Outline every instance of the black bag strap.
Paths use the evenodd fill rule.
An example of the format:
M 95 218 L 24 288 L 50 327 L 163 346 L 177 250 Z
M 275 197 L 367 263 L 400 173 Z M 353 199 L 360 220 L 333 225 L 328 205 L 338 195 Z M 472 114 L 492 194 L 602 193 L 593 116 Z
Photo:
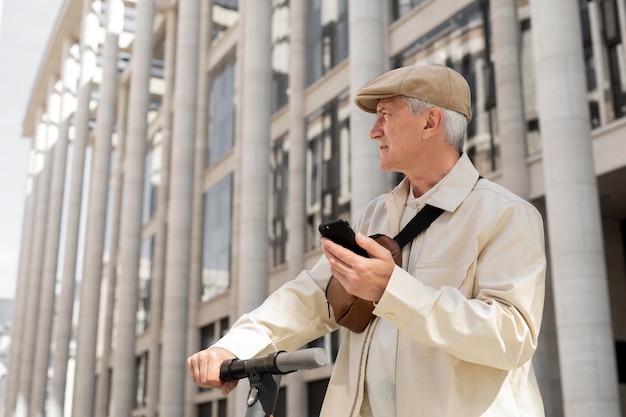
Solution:
M 442 214 L 444 210 L 427 204 L 423 209 L 414 216 L 411 220 L 393 239 L 398 243 L 400 248 L 404 246 L 427 228 L 429 227 L 431 223 L 435 220 Z M 479 175 L 477 182 L 484 177 Z
M 411 241 L 424 230 L 429 227 L 431 223 L 435 220 L 442 214 L 444 210 L 427 204 L 411 220 L 393 239 L 398 243 L 401 248 Z

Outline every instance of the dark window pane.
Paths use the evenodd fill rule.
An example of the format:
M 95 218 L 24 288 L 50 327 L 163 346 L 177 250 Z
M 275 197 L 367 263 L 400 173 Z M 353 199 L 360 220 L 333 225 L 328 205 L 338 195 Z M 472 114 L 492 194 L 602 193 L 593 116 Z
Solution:
M 347 57 L 349 52 L 348 43 L 348 0 L 325 1 L 315 0 L 307 0 L 307 29 L 306 33 L 307 45 L 307 85 L 311 84 L 328 72 Z
M 207 160 L 209 166 L 216 162 L 233 147 L 234 143 L 235 127 L 235 63 L 229 63 L 214 75 L 211 85 L 210 96 L 209 121 L 208 156 Z
M 230 282 L 230 262 L 232 210 L 232 173 L 212 187 L 205 195 L 202 265 L 202 301 L 205 301 L 226 291 Z
M 308 396 L 309 402 L 308 413 L 308 417 L 319 417 L 323 401 L 328 385 L 329 379 L 324 380 L 316 381 L 308 383 Z

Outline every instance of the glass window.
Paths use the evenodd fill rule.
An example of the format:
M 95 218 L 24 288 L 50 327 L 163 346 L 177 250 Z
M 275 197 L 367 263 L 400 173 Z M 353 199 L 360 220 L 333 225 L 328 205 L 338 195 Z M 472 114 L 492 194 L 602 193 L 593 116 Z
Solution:
M 148 353 L 146 352 L 136 358 L 136 387 L 135 404 L 135 408 L 145 407 L 147 403 L 146 401 L 147 397 L 148 385 Z
M 308 397 L 308 417 L 320 417 L 321 408 L 326 391 L 328 386 L 329 381 L 327 378 L 322 380 L 314 381 L 307 383 Z
M 224 397 L 223 399 L 219 399 L 217 402 L 217 416 L 220 417 L 227 417 L 227 401 Z
M 287 388 L 282 386 L 279 390 L 278 395 L 276 402 L 276 405 L 273 416 L 276 417 L 287 417 Z
M 414 8 L 423 3 L 426 0 L 394 0 L 390 2 L 391 9 L 391 13 L 390 15 L 393 22 L 403 16 Z
M 215 70 L 212 80 L 210 91 L 209 124 L 209 133 L 207 150 L 208 154 L 207 162 L 209 166 L 216 162 L 234 146 L 235 126 L 235 62 L 229 62 Z
M 147 153 L 145 159 L 144 187 L 143 192 L 142 220 L 145 225 L 156 212 L 158 203 L 158 195 L 161 177 L 162 161 L 162 146 L 163 136 L 160 130 L 153 137 L 150 142 L 150 148 Z
M 238 0 L 213 0 L 212 15 L 212 37 L 211 35 L 212 42 L 214 42 L 221 38 L 224 33 L 232 26 L 236 23 L 239 18 L 238 4 Z
M 344 92 L 337 98 L 312 115 L 307 120 L 307 136 L 308 144 L 306 165 L 307 173 L 307 181 L 306 188 L 308 222 L 307 227 L 307 248 L 315 248 L 319 240 L 317 226 L 322 222 L 340 217 L 349 218 L 350 206 L 350 188 L 349 119 L 349 105 L 348 92 Z
M 271 266 L 277 266 L 286 262 L 287 227 L 288 183 L 288 172 L 289 168 L 288 157 L 288 152 L 284 137 L 278 139 L 274 142 L 272 152 L 270 156 L 270 171 L 272 188 L 272 198 L 270 201 L 271 225 L 270 234 L 270 262 Z
M 288 100 L 289 75 L 290 37 L 290 23 L 289 0 L 273 0 L 272 19 L 272 32 L 271 36 L 272 42 L 272 84 L 271 111 L 273 113 L 287 104 Z
M 115 191 L 115 187 L 113 185 L 109 185 L 107 193 L 107 207 L 105 221 L 104 249 L 103 262 L 107 263 L 112 256 L 111 252 L 112 248 L 112 235 L 115 227 L 119 227 L 119 225 L 114 225 L 113 223 Z
M 205 301 L 225 292 L 229 288 L 230 278 L 230 263 L 232 208 L 232 174 L 230 174 L 207 191 L 205 195 L 202 264 L 202 291 L 201 300 Z
M 136 334 L 140 334 L 146 331 L 150 325 L 151 299 L 151 291 L 153 272 L 153 262 L 154 236 L 143 241 L 141 246 L 140 253 L 138 293 L 137 318 L 136 323 Z
M 349 52 L 348 45 L 348 0 L 307 0 L 307 29 L 306 33 L 307 45 L 307 85 L 311 84 L 348 57 Z
M 197 414 L 198 416 L 207 417 L 211 417 L 214 415 L 213 412 L 213 403 L 211 402 L 207 402 L 205 403 L 199 404 L 197 408 Z
M 608 78 L 609 94 L 601 94 L 600 97 L 606 97 L 607 115 L 607 122 L 609 122 L 626 115 L 626 55 L 624 52 L 624 46 L 620 31 L 618 6 L 616 0 L 602 0 L 599 2 L 600 8 L 600 14 L 602 42 L 604 51 L 594 51 L 606 56 L 607 74 Z

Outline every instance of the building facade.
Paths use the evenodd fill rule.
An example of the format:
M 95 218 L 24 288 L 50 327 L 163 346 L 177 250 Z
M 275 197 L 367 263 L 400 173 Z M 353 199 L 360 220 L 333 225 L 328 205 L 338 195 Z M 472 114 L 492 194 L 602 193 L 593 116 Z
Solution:
M 422 63 L 446 64 L 464 75 L 472 88 L 473 108 L 465 149 L 483 176 L 505 185 L 540 208 L 546 223 L 550 270 L 540 345 L 534 359 L 547 416 L 626 416 L 626 1 L 620 0 L 65 0 L 36 79 L 23 124 L 23 133 L 32 143 L 4 403 L 6 416 L 231 417 L 245 415 L 245 388 L 225 397 L 217 390 L 198 389 L 187 375 L 186 357 L 217 340 L 241 314 L 259 305 L 267 295 L 320 257 L 318 224 L 339 217 L 355 219 L 368 201 L 397 184 L 398 176 L 378 170 L 378 151 L 368 135 L 374 116 L 359 111 L 351 100 L 362 83 L 391 68 Z M 341 338 L 340 330 L 310 344 L 326 348 L 330 365 L 284 376 L 275 416 L 317 417 Z

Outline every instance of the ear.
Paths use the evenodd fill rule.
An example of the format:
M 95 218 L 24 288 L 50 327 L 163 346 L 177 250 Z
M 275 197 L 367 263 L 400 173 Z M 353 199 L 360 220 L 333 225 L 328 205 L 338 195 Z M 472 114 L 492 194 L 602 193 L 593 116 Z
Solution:
M 441 109 L 437 107 L 433 107 L 427 110 L 426 109 L 425 120 L 426 124 L 424 128 L 424 136 L 432 136 L 439 131 L 443 124 L 443 113 Z

